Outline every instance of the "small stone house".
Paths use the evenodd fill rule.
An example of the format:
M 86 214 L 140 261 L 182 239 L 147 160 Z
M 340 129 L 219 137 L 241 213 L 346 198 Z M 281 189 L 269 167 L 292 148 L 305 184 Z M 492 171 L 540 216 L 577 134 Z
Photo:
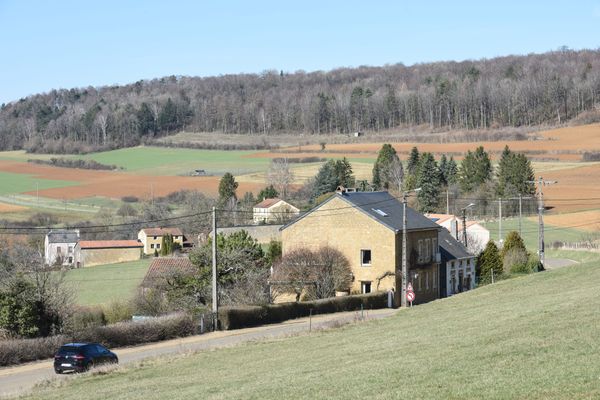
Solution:
M 198 272 L 196 268 L 187 257 L 158 257 L 153 259 L 145 276 L 140 286 L 141 286 L 142 290 L 152 289 L 156 289 L 160 290 L 165 288 L 169 284 L 171 280 L 184 276 L 191 276 Z
M 142 243 L 144 254 L 151 255 L 155 253 L 155 250 L 160 253 L 163 236 L 170 234 L 173 238 L 173 242 L 179 244 L 180 248 L 184 246 L 184 237 L 182 231 L 178 228 L 146 228 L 139 231 L 138 236 L 138 240 Z
M 72 230 L 59 229 L 55 230 L 52 230 L 45 235 L 45 264 L 52 265 L 59 264 L 65 266 L 73 266 L 75 262 L 75 248 L 80 238 L 80 234 L 79 230 Z
M 76 263 L 76 267 L 89 267 L 99 265 L 116 263 L 139 260 L 141 256 L 143 245 L 139 240 L 103 240 L 85 241 L 81 240 L 75 247 Z
M 440 251 L 441 255 L 440 276 L 439 280 L 441 284 L 441 297 L 447 297 L 459 293 L 470 290 L 475 288 L 475 277 L 476 257 L 467 250 L 463 244 L 458 241 L 446 230 L 441 230 L 439 237 Z
M 305 248 L 315 250 L 323 246 L 330 246 L 342 252 L 349 260 L 353 276 L 351 293 L 364 293 L 394 290 L 394 303 L 400 305 L 401 286 L 403 215 L 403 204 L 387 192 L 353 192 L 342 189 L 327 200 L 292 222 L 282 227 L 282 250 L 284 255 L 294 249 Z M 412 283 L 416 296 L 416 304 L 440 298 L 439 266 L 441 261 L 439 252 L 438 237 L 441 227 L 428 218 L 407 206 L 407 250 L 408 280 Z M 291 300 L 283 296 L 280 301 Z
M 255 224 L 268 223 L 275 223 L 284 221 L 288 221 L 299 214 L 300 210 L 296 207 L 279 198 L 267 198 L 253 207 L 253 221 Z

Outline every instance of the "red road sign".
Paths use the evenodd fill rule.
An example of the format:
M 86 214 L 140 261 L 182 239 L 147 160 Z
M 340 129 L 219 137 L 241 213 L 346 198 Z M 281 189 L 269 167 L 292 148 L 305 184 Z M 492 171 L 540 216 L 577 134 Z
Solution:
M 413 302 L 415 299 L 415 293 L 411 290 L 410 290 L 406 292 L 406 297 L 409 302 Z
M 407 290 L 406 288 L 407 292 L 409 292 L 407 291 L 413 292 L 413 287 L 411 283 L 412 282 L 408 282 L 407 286 Z

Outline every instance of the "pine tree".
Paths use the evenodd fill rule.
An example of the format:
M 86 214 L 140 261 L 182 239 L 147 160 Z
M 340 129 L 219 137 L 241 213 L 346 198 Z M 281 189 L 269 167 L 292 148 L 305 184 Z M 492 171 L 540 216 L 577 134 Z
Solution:
M 140 109 L 136 114 L 138 121 L 138 128 L 141 135 L 146 135 L 150 133 L 155 133 L 156 131 L 154 116 L 152 111 L 147 103 L 143 102 L 141 105 Z
M 228 172 L 223 175 L 220 181 L 219 186 L 219 203 L 221 206 L 229 202 L 231 198 L 237 200 L 236 191 L 239 185 L 235 180 L 234 176 Z
M 422 153 L 418 172 L 416 185 L 421 189 L 418 194 L 418 198 L 419 210 L 423 212 L 433 212 L 437 207 L 439 202 L 440 184 L 440 172 L 436 161 L 431 153 Z
M 338 186 L 350 187 L 355 185 L 355 178 L 352 174 L 352 167 L 348 160 L 345 157 L 344 159 L 335 161 L 333 160 L 329 160 L 321 166 L 315 178 L 312 196 L 313 200 L 324 194 L 335 191 Z
M 170 97 L 167 101 L 161 110 L 159 114 L 158 121 L 160 130 L 164 132 L 170 132 L 178 128 L 177 121 L 177 108 Z
M 479 146 L 474 152 L 468 151 L 461 165 L 459 172 L 459 179 L 461 187 L 464 192 L 472 192 L 485 182 L 491 179 L 492 171 L 492 166 L 489 156 L 482 146 Z
M 447 186 L 448 184 L 446 173 L 447 173 L 448 162 L 447 158 L 445 154 L 442 154 L 439 164 L 440 178 L 441 183 L 443 186 Z
M 278 191 L 275 189 L 273 185 L 269 185 L 261 190 L 258 195 L 258 199 L 261 201 L 268 198 L 277 198 L 279 195 Z
M 458 172 L 458 167 L 456 161 L 454 160 L 452 156 L 451 156 L 446 165 L 446 169 L 444 174 L 448 185 L 451 185 L 457 182 Z
M 413 147 L 411 150 L 407 164 L 407 173 L 414 176 L 417 171 L 420 159 L 420 155 L 418 150 L 417 147 Z
M 510 231 L 507 235 L 502 248 L 501 253 L 502 259 L 508 253 L 512 250 L 519 250 L 525 252 L 527 252 L 524 242 L 519 233 L 515 231 Z
M 352 166 L 345 156 L 342 160 L 336 160 L 334 167 L 334 171 L 337 178 L 337 186 L 352 187 L 355 185 L 355 178 L 353 174 Z
M 480 277 L 486 279 L 490 278 L 493 269 L 495 275 L 500 275 L 502 272 L 503 266 L 501 257 L 498 248 L 494 242 L 490 240 L 483 251 L 478 257 L 477 262 L 477 266 L 480 273 Z
M 498 167 L 497 173 L 498 181 L 496 189 L 497 195 L 502 196 L 514 196 L 519 194 L 524 195 L 535 195 L 535 185 L 533 182 L 535 178 L 533 169 L 529 160 L 524 154 L 511 152 L 507 145 L 505 146 Z

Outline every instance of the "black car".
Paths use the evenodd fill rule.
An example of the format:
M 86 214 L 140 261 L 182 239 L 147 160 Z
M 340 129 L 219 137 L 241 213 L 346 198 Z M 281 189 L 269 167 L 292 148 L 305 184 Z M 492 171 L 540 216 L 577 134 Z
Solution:
M 87 371 L 94 366 L 107 363 L 118 363 L 118 359 L 117 355 L 98 343 L 69 343 L 60 347 L 54 357 L 54 369 L 57 374 L 61 374 L 68 371 L 81 372 Z

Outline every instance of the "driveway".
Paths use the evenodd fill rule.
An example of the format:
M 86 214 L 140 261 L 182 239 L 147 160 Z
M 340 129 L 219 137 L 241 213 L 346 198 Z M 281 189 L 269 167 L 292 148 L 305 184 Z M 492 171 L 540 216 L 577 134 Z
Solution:
M 287 321 L 279 324 L 266 325 L 259 327 L 228 331 L 221 331 L 134 347 L 112 349 L 118 356 L 121 364 L 127 364 L 147 358 L 229 346 L 255 340 L 274 338 L 295 334 L 306 333 L 311 329 L 321 329 L 356 321 L 361 319 L 360 312 L 346 312 L 318 316 Z M 64 376 L 55 374 L 53 368 L 53 360 L 45 360 L 12 367 L 0 368 L 0 397 L 15 395 L 28 391 L 41 381 L 49 379 L 64 379 Z M 367 319 L 379 319 L 393 315 L 399 311 L 394 309 L 366 310 L 363 315 Z

